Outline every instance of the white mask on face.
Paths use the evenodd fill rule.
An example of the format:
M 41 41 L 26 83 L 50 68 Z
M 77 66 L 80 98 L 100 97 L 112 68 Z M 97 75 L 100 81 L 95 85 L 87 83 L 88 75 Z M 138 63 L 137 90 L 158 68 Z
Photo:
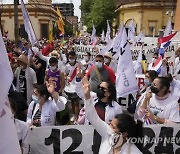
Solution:
M 75 59 L 69 59 L 69 63 L 74 63 L 75 61 Z
M 88 56 L 84 56 L 84 60 L 87 61 L 89 61 L 89 57 Z
M 51 71 L 55 71 L 57 67 L 55 66 L 49 66 L 49 67 Z
M 98 68 L 102 68 L 102 62 L 95 62 L 95 64 L 97 67 Z

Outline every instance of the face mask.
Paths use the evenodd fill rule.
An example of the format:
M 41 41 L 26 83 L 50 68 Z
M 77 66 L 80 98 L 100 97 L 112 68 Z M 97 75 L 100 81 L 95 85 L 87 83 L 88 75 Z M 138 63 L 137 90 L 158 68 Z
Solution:
M 160 90 L 157 88 L 153 86 L 150 87 L 152 93 L 157 94 Z
M 97 67 L 98 68 L 102 68 L 102 62 L 95 62 L 95 64 Z
M 55 71 L 57 67 L 55 66 L 49 66 L 49 67 L 51 71 Z
M 151 84 L 149 80 L 148 79 L 144 79 L 144 84 L 148 86 Z
M 84 56 L 84 60 L 87 61 L 89 61 L 89 57 L 88 56 Z
M 112 147 L 115 148 L 120 147 L 123 143 L 123 138 L 122 133 L 118 134 L 119 133 L 113 133 L 109 138 L 109 142 Z
M 75 59 L 69 59 L 69 63 L 74 63 L 75 61 Z
M 32 98 L 35 104 L 38 104 L 39 103 L 38 98 L 37 96 L 33 95 L 32 94 Z
M 105 58 L 104 57 L 104 62 L 107 63 L 109 62 L 109 59 Z
M 97 92 L 97 96 L 100 100 L 101 99 L 105 97 L 104 95 L 104 91 L 102 89 L 98 89 Z

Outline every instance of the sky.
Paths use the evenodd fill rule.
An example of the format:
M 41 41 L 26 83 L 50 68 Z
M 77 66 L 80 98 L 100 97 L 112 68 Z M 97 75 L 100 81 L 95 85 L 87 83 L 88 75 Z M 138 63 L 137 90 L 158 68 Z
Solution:
M 78 20 L 80 20 L 81 14 L 81 9 L 80 11 L 79 7 L 81 3 L 81 0 L 52 0 L 53 3 L 68 3 L 72 2 L 74 5 L 74 15 L 77 16 L 78 16 Z M 13 3 L 14 0 L 0 0 L 0 3 L 3 3 L 1 2 L 6 3 Z M 28 1 L 29 0 L 24 0 L 24 2 Z

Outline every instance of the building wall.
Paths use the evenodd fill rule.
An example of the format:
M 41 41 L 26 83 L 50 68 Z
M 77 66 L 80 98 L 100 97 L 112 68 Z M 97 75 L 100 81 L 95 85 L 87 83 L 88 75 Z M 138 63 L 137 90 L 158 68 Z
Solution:
M 132 1 L 132 3 L 130 4 L 125 4 L 119 7 L 118 12 L 119 10 L 119 15 L 117 20 L 119 21 L 119 25 L 122 21 L 126 24 L 130 19 L 134 19 L 136 26 L 136 31 L 138 34 L 141 30 L 146 36 L 153 36 L 153 34 L 156 36 L 158 36 L 161 29 L 164 28 L 167 24 L 168 19 L 170 16 L 170 14 L 167 15 L 166 12 L 168 11 L 172 11 L 172 5 L 174 4 L 168 3 L 162 3 L 158 2 L 150 3 L 136 3 Z M 174 18 L 172 18 L 172 22 L 174 22 Z
M 180 31 L 180 0 L 177 0 L 176 12 L 175 19 L 175 30 L 176 30 Z
M 49 34 L 49 29 L 50 25 L 55 22 L 57 17 L 56 13 L 54 9 L 52 9 L 51 5 L 44 5 L 42 9 L 42 7 L 37 5 L 37 3 L 34 7 L 31 3 L 31 5 L 26 5 L 26 7 L 28 11 L 32 25 L 36 35 L 37 39 L 41 39 L 42 37 L 41 24 L 47 24 L 48 32 Z M 1 21 L 2 19 L 2 23 L 3 31 L 8 31 L 8 35 L 9 39 L 15 40 L 14 39 L 14 9 L 13 5 L 4 5 L 3 7 Z M 21 10 L 19 5 L 18 13 L 19 27 L 19 29 L 21 24 L 24 24 L 24 22 Z

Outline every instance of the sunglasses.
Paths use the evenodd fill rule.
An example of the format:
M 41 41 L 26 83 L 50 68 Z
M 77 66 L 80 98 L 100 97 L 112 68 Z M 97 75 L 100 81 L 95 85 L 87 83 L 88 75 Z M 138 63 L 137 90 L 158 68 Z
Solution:
M 98 89 L 100 89 L 104 91 L 108 91 L 108 89 L 99 85 L 98 84 Z

